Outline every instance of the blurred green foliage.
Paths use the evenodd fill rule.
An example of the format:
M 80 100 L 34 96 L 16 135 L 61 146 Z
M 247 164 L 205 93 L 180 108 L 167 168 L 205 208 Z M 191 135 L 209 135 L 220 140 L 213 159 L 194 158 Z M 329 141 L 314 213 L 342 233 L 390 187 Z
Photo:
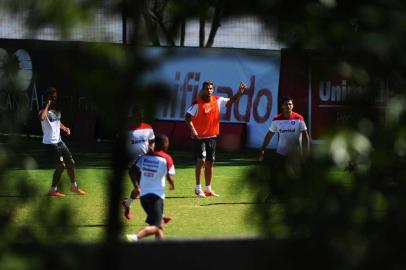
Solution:
M 156 1 L 169 2 L 166 10 L 176 23 L 167 27 L 174 36 L 178 34 L 176 19 L 182 20 L 188 17 L 199 17 L 202 13 L 201 9 L 222 4 L 223 13 L 222 20 L 232 17 L 250 15 L 258 17 L 277 35 L 278 39 L 291 48 L 327 51 L 334 56 L 335 64 L 332 68 L 341 71 L 340 75 L 358 83 L 366 88 L 365 95 L 349 100 L 346 110 L 351 114 L 351 121 L 339 127 L 325 137 L 323 145 L 315 146 L 310 155 L 292 168 L 279 168 L 278 172 L 271 170 L 269 164 L 260 165 L 250 175 L 251 183 L 258 186 L 258 198 L 262 200 L 271 193 L 270 202 L 255 206 L 255 213 L 262 218 L 261 228 L 273 239 L 281 239 L 293 244 L 281 246 L 278 254 L 289 262 L 290 268 L 323 266 L 332 269 L 403 269 L 402 251 L 405 242 L 406 212 L 402 209 L 405 204 L 406 170 L 405 158 L 406 152 L 405 104 L 406 40 L 406 2 L 401 0 L 384 1 L 380 0 L 365 1 L 333 0 L 307 1 L 277 0 L 263 1 Z M 140 13 L 146 13 L 147 1 L 127 1 L 111 1 L 117 13 L 121 13 L 123 6 L 135 30 L 128 46 L 120 49 L 104 46 L 90 50 L 86 43 L 80 49 L 94 54 L 85 60 L 96 64 L 76 71 L 72 79 L 79 81 L 91 93 L 97 91 L 99 95 L 92 95 L 113 130 L 122 130 L 124 126 L 123 117 L 130 105 L 129 101 L 145 93 L 139 87 L 139 79 L 146 67 L 136 47 L 140 32 Z M 1 1 L 2 5 L 14 12 L 27 13 L 27 26 L 33 30 L 50 25 L 58 28 L 62 36 L 68 36 L 71 27 L 87 22 L 93 8 L 99 7 L 98 1 L 34 1 Z M 41 257 L 24 256 L 10 248 L 23 238 L 36 243 L 35 235 L 29 230 L 11 233 L 13 209 L 19 209 L 17 204 L 0 211 L 0 235 L 3 240 L 0 244 L 0 269 L 41 269 L 50 262 L 46 260 L 48 253 Z M 124 151 L 122 137 L 113 150 L 115 172 L 111 179 L 110 189 L 111 193 L 107 244 L 113 245 L 120 231 L 118 219 L 118 207 L 126 158 L 121 155 Z M 3 174 L 10 164 L 17 161 L 13 159 L 13 151 L 22 151 L 18 147 L 18 139 L 8 141 L 7 148 L 0 148 L 0 188 L 8 183 Z M 65 209 L 53 215 L 56 219 L 39 218 L 38 222 L 49 226 L 50 239 L 60 239 L 61 233 L 57 228 L 69 222 L 69 210 Z M 385 109 L 378 112 L 370 98 L 377 93 L 376 81 L 387 81 L 388 91 Z M 14 130 L 18 130 L 24 120 L 20 117 L 11 116 Z M 38 217 L 44 217 L 44 212 L 48 212 L 49 205 L 39 206 Z M 61 261 L 62 269 L 74 268 L 71 262 Z M 21 195 L 36 189 L 21 185 Z M 355 166 L 349 171 L 343 170 L 348 162 L 354 162 Z M 115 266 L 107 263 L 106 268 Z
M 275 170 L 270 169 L 271 164 L 262 164 L 249 176 L 259 188 L 268 187 L 258 193 L 258 198 L 263 200 L 269 191 L 271 200 L 267 205 L 259 205 L 255 208 L 257 215 L 261 216 L 263 229 L 273 239 L 283 239 L 298 244 L 305 254 L 317 256 L 313 263 L 304 259 L 291 268 L 316 265 L 336 269 L 367 269 L 376 268 L 401 269 L 405 266 L 401 255 L 406 235 L 401 228 L 405 227 L 406 217 L 403 209 L 406 175 L 404 132 L 405 128 L 405 54 L 401 51 L 406 42 L 404 34 L 405 25 L 406 5 L 403 1 L 345 1 L 326 0 L 322 1 L 270 1 L 268 5 L 258 1 L 250 5 L 252 12 L 259 15 L 277 32 L 280 39 L 292 48 L 305 49 L 328 52 L 336 61 L 328 70 L 363 87 L 366 91 L 349 99 L 344 110 L 350 117 L 349 121 L 344 122 L 325 133 L 323 145 L 314 145 L 311 155 L 307 156 L 297 166 L 292 162 Z M 379 89 L 379 81 L 387 83 L 383 107 L 377 106 L 376 99 Z M 294 250 L 289 245 L 280 252 L 288 258 Z

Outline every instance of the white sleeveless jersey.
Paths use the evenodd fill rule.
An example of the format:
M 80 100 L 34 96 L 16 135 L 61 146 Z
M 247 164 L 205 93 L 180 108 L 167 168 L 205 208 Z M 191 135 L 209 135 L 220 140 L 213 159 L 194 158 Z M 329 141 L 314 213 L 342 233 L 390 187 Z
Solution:
M 130 155 L 130 159 L 134 161 L 141 156 L 146 154 L 148 151 L 149 140 L 153 140 L 155 138 L 154 133 L 152 128 L 149 124 L 143 123 L 137 127 L 129 127 L 127 137 L 128 141 L 127 146 L 128 144 L 128 151 Z
M 154 194 L 164 199 L 165 197 L 165 182 L 167 174 L 175 175 L 175 169 L 172 157 L 163 151 L 159 151 L 153 153 L 144 155 L 137 160 L 136 165 L 141 171 L 140 186 L 141 191 L 139 196 L 143 196 L 147 194 Z
M 60 125 L 61 113 L 57 111 L 53 110 L 49 110 L 44 120 L 41 121 L 42 130 L 43 134 L 43 141 L 42 139 L 43 144 L 55 144 L 61 142 L 60 127 Z M 41 114 L 42 110 L 38 113 Z
M 303 118 L 299 113 L 292 112 L 290 118 L 286 118 L 281 114 L 275 116 L 269 129 L 272 133 L 278 133 L 279 137 L 277 148 L 277 153 L 287 156 L 291 153 L 297 153 L 301 151 L 302 139 L 302 132 L 308 129 L 307 128 Z

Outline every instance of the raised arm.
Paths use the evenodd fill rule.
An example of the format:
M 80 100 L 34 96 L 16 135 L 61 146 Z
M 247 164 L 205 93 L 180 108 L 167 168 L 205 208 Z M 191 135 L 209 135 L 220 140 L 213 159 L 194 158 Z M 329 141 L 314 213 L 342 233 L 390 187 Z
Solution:
M 39 117 L 40 121 L 42 121 L 46 118 L 51 102 L 51 100 L 47 100 L 47 103 L 42 111 L 40 112 Z
M 232 104 L 238 100 L 242 95 L 245 91 L 247 87 L 245 83 L 241 82 L 239 88 L 239 90 L 235 95 L 230 98 L 226 104 L 226 106 L 228 106 Z

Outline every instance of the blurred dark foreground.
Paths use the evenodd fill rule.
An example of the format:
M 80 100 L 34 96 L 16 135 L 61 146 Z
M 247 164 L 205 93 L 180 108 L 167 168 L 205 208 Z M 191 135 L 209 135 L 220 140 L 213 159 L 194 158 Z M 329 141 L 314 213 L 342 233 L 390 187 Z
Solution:
M 342 254 L 331 254 L 327 248 L 310 241 L 302 240 L 272 240 L 252 238 L 248 239 L 186 240 L 144 241 L 135 243 L 127 243 L 121 242 L 114 244 L 85 244 L 43 245 L 32 244 L 16 245 L 14 250 L 25 257 L 37 258 L 36 262 L 41 263 L 29 269 L 132 269 L 142 268 L 151 269 L 243 269 L 360 269 L 404 269 L 405 264 L 400 252 L 392 252 L 397 249 L 388 248 L 386 252 L 377 252 L 372 260 L 354 262 L 353 267 L 342 261 Z M 344 256 L 351 257 L 351 253 Z

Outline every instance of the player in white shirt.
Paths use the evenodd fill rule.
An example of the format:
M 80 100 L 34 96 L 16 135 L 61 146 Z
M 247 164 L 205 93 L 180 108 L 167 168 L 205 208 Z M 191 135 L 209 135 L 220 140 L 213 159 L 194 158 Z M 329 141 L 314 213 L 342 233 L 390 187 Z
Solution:
M 272 121 L 271 126 L 264 139 L 261 148 L 259 158 L 261 162 L 264 158 L 265 149 L 275 134 L 278 134 L 278 141 L 276 150 L 267 165 L 270 165 L 271 177 L 275 184 L 271 184 L 273 192 L 272 193 L 276 195 L 278 192 L 278 184 L 280 179 L 284 178 L 287 165 L 294 171 L 294 169 L 300 162 L 303 152 L 308 153 L 310 150 L 310 139 L 304 119 L 301 115 L 293 111 L 293 99 L 289 97 L 283 97 L 281 107 L 282 113 L 278 114 Z M 271 192 L 264 201 L 267 202 L 271 199 Z
M 161 134 L 156 136 L 155 143 L 155 148 L 154 152 L 146 154 L 137 160 L 136 165 L 140 170 L 140 185 L 141 189 L 140 198 L 142 206 L 147 215 L 146 221 L 149 225 L 142 229 L 136 234 L 127 234 L 127 241 L 135 241 L 154 234 L 157 240 L 161 240 L 164 238 L 163 227 L 164 223 L 163 216 L 165 193 L 165 180 L 168 181 L 170 191 L 174 190 L 174 181 L 175 169 L 172 157 L 166 153 L 166 152 L 169 147 L 169 138 L 165 135 Z
M 127 132 L 127 148 L 129 156 L 130 161 L 129 166 L 129 175 L 134 188 L 131 192 L 129 198 L 127 198 L 121 203 L 124 208 L 124 216 L 128 219 L 132 219 L 132 214 L 130 208 L 132 201 L 138 198 L 140 193 L 140 188 L 137 179 L 139 179 L 139 170 L 135 164 L 140 157 L 153 150 L 153 143 L 155 138 L 154 133 L 152 127 L 148 124 L 143 122 L 143 110 L 141 106 L 137 104 L 132 110 L 129 116 L 129 124 Z
M 50 86 L 46 91 L 45 96 L 46 104 L 43 109 L 39 113 L 39 120 L 40 118 L 43 134 L 43 138 L 42 143 L 48 148 L 48 157 L 50 158 L 50 162 L 56 163 L 56 168 L 54 172 L 51 187 L 48 193 L 49 196 L 56 196 L 58 197 L 65 196 L 63 193 L 58 191 L 57 187 L 60 181 L 62 174 L 66 166 L 71 183 L 71 191 L 84 196 L 86 193 L 78 187 L 76 180 L 75 167 L 75 163 L 71 153 L 66 145 L 61 138 L 60 130 L 63 130 L 67 135 L 71 135 L 70 129 L 62 124 L 60 120 L 61 118 L 61 113 L 55 109 L 57 98 L 57 90 Z
M 304 150 L 309 153 L 310 149 L 310 139 L 304 119 L 301 115 L 293 111 L 293 99 L 289 97 L 283 97 L 281 107 L 283 113 L 277 114 L 272 121 L 271 126 L 264 139 L 261 147 L 259 159 L 263 161 L 265 150 L 275 133 L 279 135 L 276 153 L 282 156 L 287 156 L 291 155 L 302 154 L 302 145 L 304 145 Z

